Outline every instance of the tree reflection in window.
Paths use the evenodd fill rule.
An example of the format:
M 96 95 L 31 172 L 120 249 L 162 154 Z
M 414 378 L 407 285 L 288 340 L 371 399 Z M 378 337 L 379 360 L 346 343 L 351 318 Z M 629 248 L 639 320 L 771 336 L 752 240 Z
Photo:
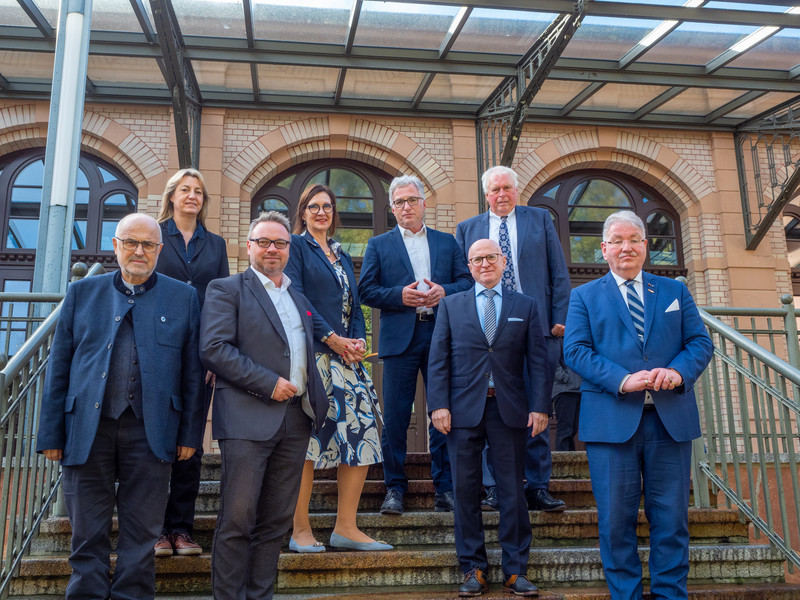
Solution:
M 570 251 L 572 262 L 585 263 L 599 263 L 604 262 L 601 248 L 603 223 L 608 216 L 616 211 L 633 207 L 630 199 L 620 187 L 609 181 L 601 179 L 592 179 L 579 183 L 570 194 L 567 207 L 569 226 Z

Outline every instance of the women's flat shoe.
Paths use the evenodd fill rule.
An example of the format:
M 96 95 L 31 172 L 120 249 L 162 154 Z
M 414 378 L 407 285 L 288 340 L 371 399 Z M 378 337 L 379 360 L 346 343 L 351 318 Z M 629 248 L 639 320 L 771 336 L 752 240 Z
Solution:
M 289 550 L 298 553 L 316 553 L 325 552 L 326 549 L 323 543 L 317 541 L 312 544 L 308 545 L 301 546 L 290 536 Z
M 331 547 L 335 550 L 377 551 L 393 550 L 393 546 L 384 542 L 379 541 L 367 542 L 358 542 L 342 536 L 334 532 L 331 534 L 330 541 Z

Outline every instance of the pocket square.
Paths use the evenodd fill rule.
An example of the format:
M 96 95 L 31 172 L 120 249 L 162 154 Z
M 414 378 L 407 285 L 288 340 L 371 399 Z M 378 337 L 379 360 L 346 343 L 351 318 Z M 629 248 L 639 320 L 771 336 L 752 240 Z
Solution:
M 524 320 L 525 319 L 513 317 L 509 317 L 508 320 L 510 322 L 523 322 Z
M 677 297 L 667 308 L 664 313 L 680 310 L 680 306 Z

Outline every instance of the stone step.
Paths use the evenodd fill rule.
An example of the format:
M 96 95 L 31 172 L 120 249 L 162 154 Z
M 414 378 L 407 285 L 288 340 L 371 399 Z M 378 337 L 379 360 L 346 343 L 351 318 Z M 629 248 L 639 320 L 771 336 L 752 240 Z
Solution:
M 553 466 L 552 479 L 586 479 L 590 478 L 586 453 L 582 452 L 552 452 L 552 458 Z M 406 472 L 409 479 L 426 480 L 431 479 L 430 468 L 430 455 L 426 453 L 409 453 L 406 458 L 405 465 Z M 203 456 L 201 478 L 206 481 L 219 481 L 220 475 L 221 455 L 217 453 L 208 453 Z M 371 465 L 368 471 L 367 480 L 383 481 L 383 473 L 381 464 Z M 315 480 L 336 480 L 336 469 L 331 469 L 322 469 L 315 471 Z
M 330 552 L 300 555 L 292 553 L 280 554 L 278 588 L 282 593 L 310 594 L 335 591 L 364 594 L 370 597 L 388 590 L 413 592 L 419 586 L 457 586 L 463 579 L 454 549 L 398 550 L 388 552 Z M 782 583 L 784 575 L 784 561 L 767 546 L 731 544 L 716 546 L 691 546 L 689 579 L 692 584 L 718 584 Z M 602 586 L 603 576 L 599 550 L 592 547 L 571 548 L 535 548 L 531 550 L 529 578 L 542 587 Z M 19 575 L 11 584 L 11 597 L 29 597 L 39 595 L 63 595 L 70 572 L 66 555 L 29 557 L 22 561 Z M 156 561 L 158 591 L 163 594 L 208 594 L 210 590 L 210 554 L 194 557 L 178 557 Z M 502 580 L 499 548 L 489 548 L 489 581 L 498 582 Z M 640 548 L 639 553 L 644 565 L 644 578 L 648 577 L 647 562 L 648 548 Z
M 454 547 L 453 513 L 409 512 L 399 516 L 384 516 L 377 513 L 361 513 L 358 518 L 358 526 L 370 536 L 398 547 L 421 549 L 433 546 Z M 597 513 L 592 510 L 568 510 L 562 513 L 547 513 L 531 511 L 530 516 L 533 533 L 532 547 L 548 547 L 596 545 L 598 540 Z M 734 509 L 700 509 L 690 508 L 689 512 L 691 540 L 693 544 L 734 543 L 748 543 L 748 525 L 740 520 L 738 511 Z M 42 523 L 39 534 L 33 541 L 31 553 L 37 555 L 69 552 L 71 529 L 67 517 L 47 519 Z M 209 551 L 217 515 L 197 515 L 193 539 Z M 311 514 L 311 523 L 320 541 L 326 543 L 335 523 L 335 513 Z M 497 543 L 499 512 L 483 512 L 484 533 L 488 544 Z M 643 510 L 639 510 L 638 532 L 640 543 L 645 544 L 650 534 Z M 113 527 L 113 543 L 116 543 L 117 521 L 115 517 Z

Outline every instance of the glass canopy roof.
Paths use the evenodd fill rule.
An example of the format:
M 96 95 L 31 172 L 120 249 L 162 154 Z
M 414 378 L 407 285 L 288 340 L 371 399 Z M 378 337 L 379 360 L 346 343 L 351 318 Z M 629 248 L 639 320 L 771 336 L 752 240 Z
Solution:
M 202 105 L 402 114 L 467 118 L 477 116 L 485 100 L 505 78 L 517 76 L 517 67 L 557 15 L 574 10 L 573 0 L 394 1 L 358 0 L 170 0 L 180 32 L 176 40 L 199 87 Z M 635 123 L 640 125 L 729 128 L 800 97 L 800 0 L 767 0 L 763 2 L 684 0 L 593 0 L 585 4 L 585 17 L 529 106 L 528 119 L 534 121 Z M 86 101 L 171 103 L 171 94 L 161 70 L 161 53 L 152 6 L 169 0 L 94 0 Z M 49 98 L 60 0 L 0 0 L 0 98 Z

